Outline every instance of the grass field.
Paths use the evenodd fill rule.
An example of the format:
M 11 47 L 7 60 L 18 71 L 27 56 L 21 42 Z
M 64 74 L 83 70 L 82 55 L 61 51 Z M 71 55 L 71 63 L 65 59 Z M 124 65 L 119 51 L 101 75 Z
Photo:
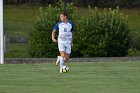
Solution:
M 65 74 L 60 74 L 59 71 L 59 67 L 54 64 L 49 63 L 37 64 L 8 64 L 0 65 L 0 93 L 140 93 L 140 73 L 139 75 L 140 69 L 140 62 L 85 62 L 81 63 L 67 63 L 67 64 L 70 68 L 70 72 Z
M 128 15 L 128 24 L 130 29 L 132 33 L 136 33 L 134 34 L 140 35 L 140 13 L 139 9 L 122 9 L 121 12 L 127 15 Z
M 28 53 L 28 44 L 26 43 L 10 43 L 9 48 L 10 46 L 9 51 L 10 52 L 5 53 L 5 57 L 8 58 L 30 58 L 30 55 Z
M 5 6 L 4 9 L 4 29 L 5 33 L 9 35 L 10 36 L 22 36 L 27 37 L 29 36 L 29 32 L 33 31 L 33 26 L 35 22 L 37 17 L 39 14 L 39 8 L 35 7 L 21 6 Z

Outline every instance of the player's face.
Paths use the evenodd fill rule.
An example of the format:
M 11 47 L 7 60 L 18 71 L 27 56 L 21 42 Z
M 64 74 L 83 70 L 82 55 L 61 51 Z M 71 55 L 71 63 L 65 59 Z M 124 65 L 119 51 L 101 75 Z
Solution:
M 62 13 L 60 16 L 60 20 L 63 22 L 66 21 L 66 15 L 65 17 Z

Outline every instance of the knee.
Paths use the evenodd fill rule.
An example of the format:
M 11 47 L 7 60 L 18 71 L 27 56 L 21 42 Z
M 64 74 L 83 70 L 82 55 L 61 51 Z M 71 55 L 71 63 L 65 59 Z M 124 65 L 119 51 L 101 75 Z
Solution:
M 64 59 L 65 61 L 69 61 L 69 58 L 65 57 Z
M 65 58 L 65 55 L 62 54 L 61 57 L 64 58 Z

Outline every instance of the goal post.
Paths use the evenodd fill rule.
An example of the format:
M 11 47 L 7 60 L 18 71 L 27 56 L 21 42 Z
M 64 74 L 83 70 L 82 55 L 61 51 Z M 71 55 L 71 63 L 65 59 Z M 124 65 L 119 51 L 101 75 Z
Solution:
M 4 52 L 3 39 L 3 0 L 0 0 L 0 64 L 4 64 Z

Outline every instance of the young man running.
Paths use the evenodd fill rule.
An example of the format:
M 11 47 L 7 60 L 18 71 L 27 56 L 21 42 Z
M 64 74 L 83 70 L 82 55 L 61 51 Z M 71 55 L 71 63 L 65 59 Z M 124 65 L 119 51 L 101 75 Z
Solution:
M 64 61 L 68 61 L 70 56 L 72 43 L 73 32 L 74 30 L 74 24 L 68 20 L 67 15 L 66 13 L 61 13 L 60 15 L 60 19 L 61 21 L 56 24 L 52 32 L 52 41 L 54 42 L 58 42 L 58 47 L 60 54 L 60 56 L 58 56 L 58 61 L 55 63 L 58 63 L 59 61 L 60 58 L 60 72 L 61 74 L 62 72 L 61 70 L 62 66 L 64 66 Z M 55 38 L 56 34 L 56 32 L 59 32 L 58 39 Z

